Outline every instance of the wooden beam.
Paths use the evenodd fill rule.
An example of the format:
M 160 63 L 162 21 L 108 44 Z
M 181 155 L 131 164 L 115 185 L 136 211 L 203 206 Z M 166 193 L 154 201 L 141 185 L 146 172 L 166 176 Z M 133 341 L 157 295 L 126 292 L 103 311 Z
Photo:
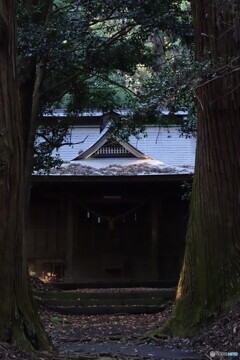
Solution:
M 158 234 L 159 225 L 160 201 L 158 198 L 154 198 L 151 202 L 151 221 L 152 225 L 151 238 L 151 266 L 152 280 L 159 280 L 159 263 L 158 265 L 159 259 L 159 232 Z
M 33 175 L 32 178 L 33 183 L 40 183 L 44 182 L 46 183 L 50 182 L 57 183 L 64 182 L 91 183 L 107 183 L 112 182 L 112 183 L 116 182 L 125 183 L 133 182 L 139 183 L 152 182 L 156 183 L 161 182 L 165 182 L 188 181 L 192 181 L 193 174 L 174 174 L 170 175 L 166 174 L 160 175 L 152 175 L 130 176 L 77 176 L 71 175 L 73 176 L 65 175 L 67 176 L 61 175 L 62 176 L 56 175 L 51 175 L 47 176 L 41 175 Z
M 74 232 L 74 217 L 73 204 L 73 200 L 71 188 L 69 184 L 68 183 L 67 190 L 67 195 L 66 200 L 67 204 L 66 208 L 67 212 L 67 216 L 66 237 L 66 265 L 65 278 L 65 282 L 69 282 L 69 283 L 73 282 L 73 276 L 72 278 L 73 268 L 73 252 Z

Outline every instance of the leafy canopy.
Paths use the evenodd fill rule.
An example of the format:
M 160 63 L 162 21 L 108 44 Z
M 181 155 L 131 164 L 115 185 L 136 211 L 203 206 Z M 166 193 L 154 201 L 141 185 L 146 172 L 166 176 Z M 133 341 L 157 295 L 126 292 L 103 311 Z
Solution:
M 29 81 L 37 83 L 39 96 L 38 112 L 39 116 L 57 106 L 66 105 L 68 112 L 72 115 L 87 109 L 100 109 L 104 111 L 122 107 L 138 107 L 149 103 L 145 101 L 149 88 L 159 78 L 161 82 L 161 76 L 168 76 L 166 63 L 169 63 L 168 57 L 191 38 L 191 20 L 187 1 L 173 0 L 125 0 L 93 1 L 83 0 L 79 1 L 19 0 L 18 26 L 19 30 L 19 59 L 18 59 L 21 87 L 26 88 Z M 46 145 L 42 152 L 47 154 L 47 147 L 49 155 L 56 144 L 49 129 L 49 138 L 44 131 Z M 133 131 L 135 120 L 131 118 L 129 128 Z M 44 128 L 39 127 L 38 135 Z M 33 96 L 34 86 L 29 97 Z M 154 100 L 151 91 L 148 95 Z

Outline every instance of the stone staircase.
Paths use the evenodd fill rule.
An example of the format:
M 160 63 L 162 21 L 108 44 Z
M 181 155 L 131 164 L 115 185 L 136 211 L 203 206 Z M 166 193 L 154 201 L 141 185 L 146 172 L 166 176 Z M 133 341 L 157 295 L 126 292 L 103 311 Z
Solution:
M 165 307 L 169 300 L 173 300 L 175 296 L 176 288 L 166 289 L 157 289 L 138 288 L 134 289 L 92 289 L 88 292 L 86 289 L 66 291 L 50 291 L 43 293 L 39 293 L 35 294 L 35 299 L 52 310 L 62 314 L 82 314 L 86 315 L 109 314 L 129 314 L 152 313 L 156 313 L 162 311 Z

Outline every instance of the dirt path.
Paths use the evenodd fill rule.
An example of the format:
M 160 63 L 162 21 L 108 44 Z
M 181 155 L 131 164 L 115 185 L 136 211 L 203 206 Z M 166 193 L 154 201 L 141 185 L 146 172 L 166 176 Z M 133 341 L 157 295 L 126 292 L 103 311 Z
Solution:
M 139 338 L 148 331 L 158 328 L 169 315 L 170 308 L 163 313 L 153 314 L 130 315 L 130 314 L 88 316 L 84 315 L 73 315 L 65 316 L 45 311 L 44 316 L 44 320 L 46 328 L 54 343 L 62 355 L 81 354 L 98 354 L 102 357 L 106 357 L 113 356 L 118 354 L 122 356 L 128 355 L 133 357 L 137 356 L 146 359 L 199 359 L 203 357 L 200 354 L 182 343 L 178 346 L 165 343 L 145 343 Z
M 8 360 L 12 359 L 23 360 L 161 360 L 170 360 L 211 359 L 210 352 L 235 352 L 235 356 L 228 357 L 231 360 L 239 358 L 236 354 L 240 354 L 240 301 L 228 311 L 218 316 L 205 328 L 195 337 L 182 339 L 176 338 L 169 339 L 163 338 L 159 338 L 154 341 L 148 342 L 142 335 L 151 330 L 159 328 L 166 320 L 170 316 L 172 307 L 170 303 L 164 311 L 156 314 L 146 314 L 90 315 L 61 315 L 49 310 L 44 306 L 40 305 L 39 310 L 45 328 L 59 352 L 50 353 L 44 352 L 28 353 L 8 344 L 0 342 L 0 359 Z M 53 286 L 44 284 L 38 280 L 38 282 L 34 281 L 34 285 L 36 292 L 43 291 L 57 291 Z
M 170 302 L 165 311 L 155 314 L 145 314 L 91 315 L 61 315 L 48 310 L 42 307 L 40 311 L 44 325 L 51 338 L 56 347 L 64 357 L 68 356 L 85 360 L 84 353 L 97 354 L 108 354 L 103 360 L 114 358 L 116 360 L 122 359 L 126 360 L 133 359 L 183 359 L 198 358 L 211 359 L 210 354 L 212 351 L 223 352 L 233 352 L 240 354 L 240 301 L 228 311 L 222 314 L 218 315 L 210 322 L 208 327 L 201 329 L 198 335 L 191 338 L 180 339 L 174 338 L 159 342 L 159 341 L 144 342 L 139 340 L 146 332 L 159 328 L 170 317 L 172 307 Z M 41 288 L 36 290 L 44 291 L 46 286 L 41 284 Z M 109 291 L 124 291 L 124 289 L 109 289 Z M 56 289 L 50 287 L 47 291 L 56 291 Z M 84 291 L 94 291 L 84 289 Z M 96 354 L 95 359 L 99 359 Z M 106 288 L 102 291 L 106 292 Z
M 137 355 L 141 357 L 158 360 L 161 359 L 167 360 L 168 359 L 203 359 L 202 355 L 193 351 L 189 349 L 182 350 L 178 349 L 170 349 L 166 347 L 159 346 L 152 344 L 122 343 L 105 342 L 103 343 L 93 343 L 89 344 L 77 343 L 66 343 L 58 348 L 61 354 L 72 354 L 70 353 L 78 354 L 85 353 L 94 354 L 98 354 L 101 356 L 106 356 L 110 354 L 116 354 L 136 356 Z

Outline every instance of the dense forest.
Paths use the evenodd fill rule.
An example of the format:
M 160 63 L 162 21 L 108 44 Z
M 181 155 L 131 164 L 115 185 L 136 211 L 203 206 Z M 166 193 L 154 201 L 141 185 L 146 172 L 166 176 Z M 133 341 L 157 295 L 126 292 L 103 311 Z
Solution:
M 239 208 L 240 149 L 239 25 L 240 2 L 217 0 L 171 1 L 134 0 L 108 1 L 20 0 L 0 0 L 0 204 L 0 270 L 0 337 L 2 341 L 12 343 L 28 349 L 51 349 L 51 343 L 42 326 L 29 288 L 24 254 L 26 214 L 33 166 L 40 166 L 44 162 L 54 166 L 54 161 L 49 154 L 53 148 L 63 140 L 69 124 L 58 124 L 56 139 L 48 139 L 44 128 L 36 126 L 43 113 L 50 112 L 56 107 L 65 107 L 69 115 L 88 109 L 110 110 L 117 107 L 134 108 L 133 116 L 128 119 L 126 132 L 142 130 L 148 121 L 161 123 L 161 110 L 164 106 L 173 112 L 177 109 L 186 107 L 190 109 L 191 116 L 186 131 L 194 130 L 197 122 L 197 145 L 195 173 L 192 192 L 184 262 L 179 282 L 173 315 L 159 331 L 167 334 L 184 336 L 195 333 L 215 316 L 234 304 L 239 299 L 240 285 L 240 215 Z M 46 138 L 46 148 L 34 149 L 35 136 L 42 133 Z M 121 132 L 121 124 L 114 125 L 116 131 Z

